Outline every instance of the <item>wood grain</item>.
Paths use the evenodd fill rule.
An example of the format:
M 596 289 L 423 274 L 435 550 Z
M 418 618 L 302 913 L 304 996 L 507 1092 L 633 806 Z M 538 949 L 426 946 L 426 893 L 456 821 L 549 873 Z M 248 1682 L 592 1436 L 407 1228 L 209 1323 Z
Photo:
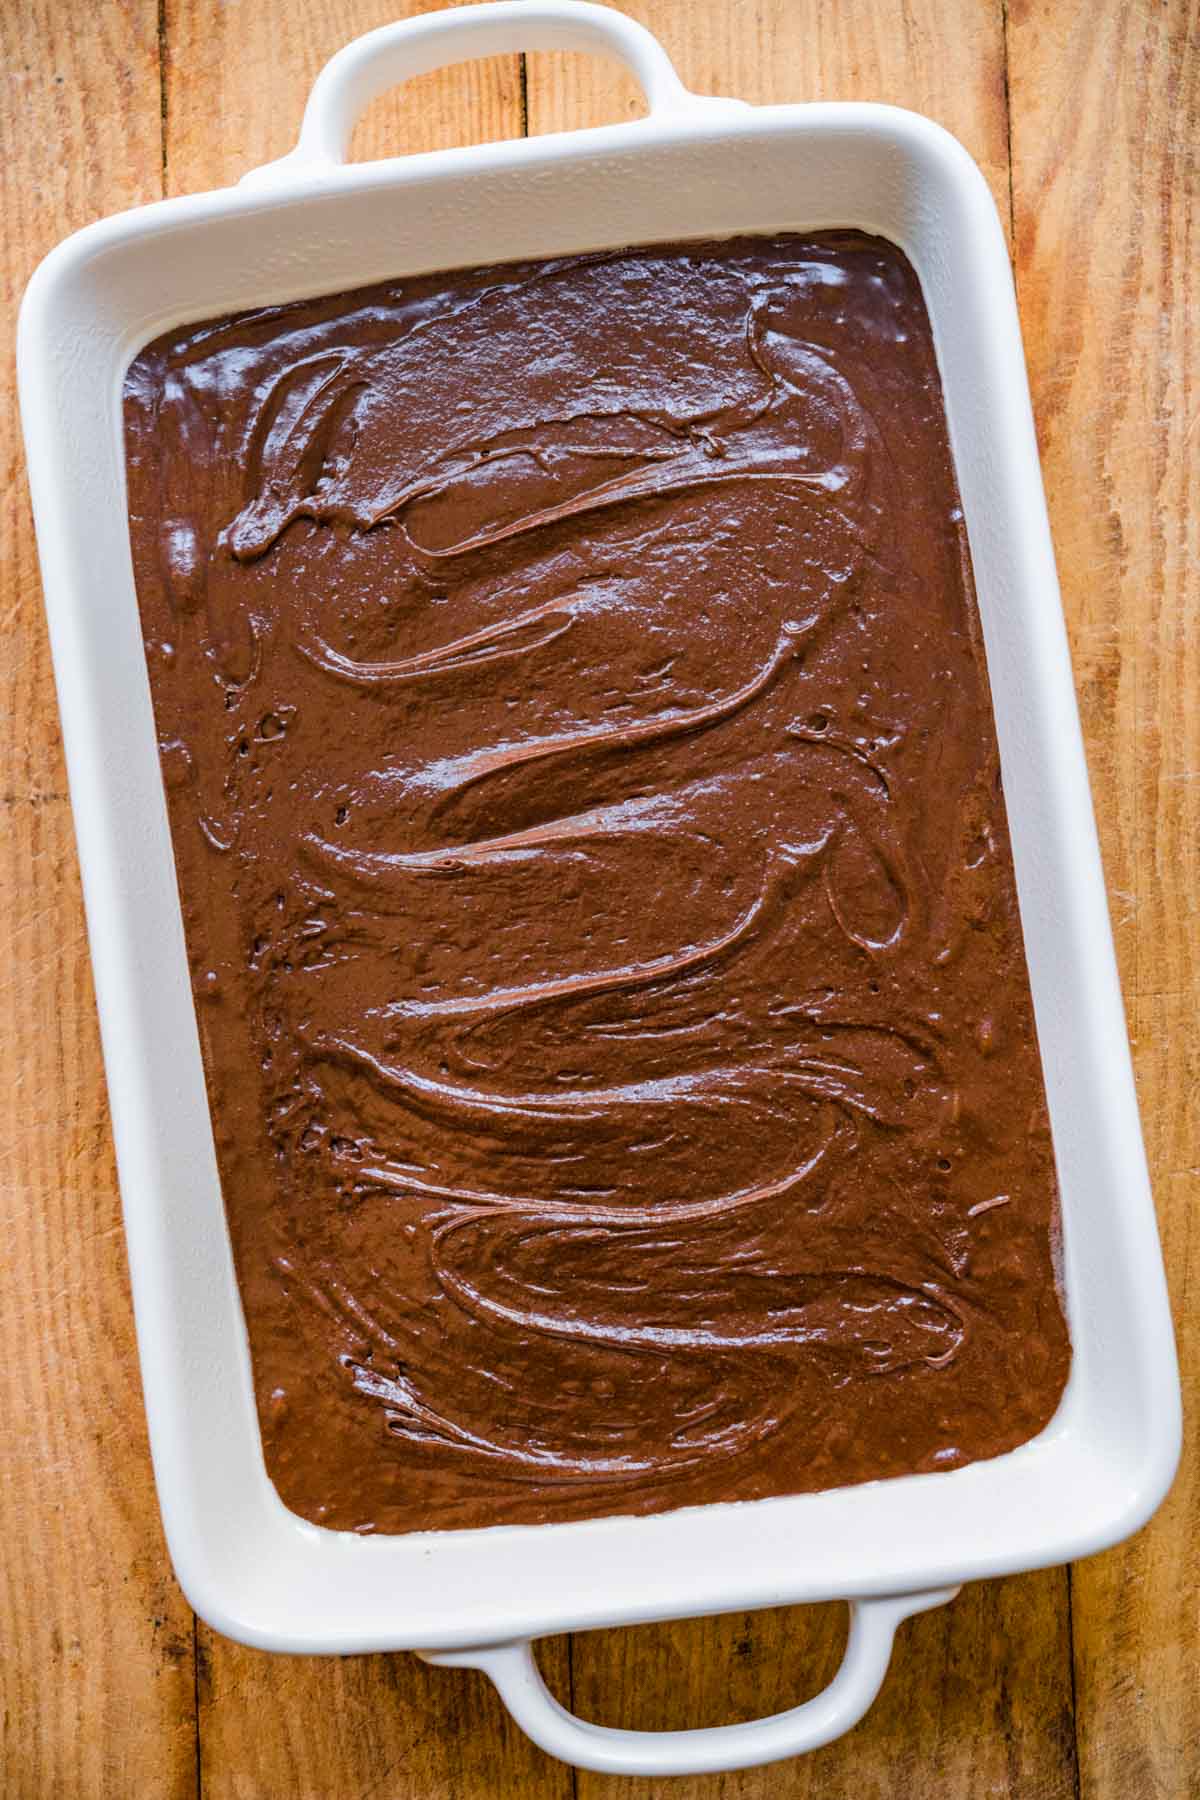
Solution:
M 570 1792 L 570 1772 L 541 1756 L 510 1723 L 494 1693 L 481 1677 L 430 1670 L 411 1657 L 279 1658 L 237 1646 L 199 1626 L 200 1790 L 207 1800 L 325 1800 L 344 1794 L 418 1800 L 491 1794 L 498 1771 L 511 1792 L 547 1800 Z M 294 143 L 308 89 L 323 63 L 349 39 L 397 17 L 430 9 L 389 0 L 294 0 L 290 3 L 219 8 L 204 0 L 168 0 L 165 16 L 165 167 L 168 192 L 192 192 L 230 183 L 250 168 L 284 153 Z M 462 66 L 419 79 L 377 101 L 357 131 L 352 150 L 359 156 L 394 155 L 458 142 L 520 135 L 522 119 L 519 60 L 512 58 Z M 550 1673 L 565 1659 L 565 1644 L 550 1654 Z
M 296 142 L 307 93 L 324 63 L 355 36 L 397 19 L 439 9 L 437 0 L 270 0 L 256 4 L 220 5 L 213 0 L 164 0 L 164 155 L 167 192 L 195 192 L 233 183 L 251 168 L 286 153 Z M 474 141 L 495 140 L 522 135 L 520 60 L 515 56 L 460 65 L 418 78 L 378 99 L 361 121 L 351 148 L 356 158 L 392 156 Z
M 4 78 L 0 108 L 0 184 L 3 194 L 3 268 L 0 274 L 0 331 L 4 376 L 0 414 L 0 615 L 5 629 L 5 654 L 0 664 L 0 727 L 4 764 L 2 795 L 45 796 L 64 792 L 58 729 L 21 448 L 13 369 L 16 318 L 21 295 L 36 264 L 64 235 L 107 213 L 160 197 L 159 106 L 155 0 L 133 0 L 76 11 L 57 0 L 28 0 L 20 6 L 0 5 L 0 72 Z
M 645 24 L 662 41 L 686 85 L 698 93 L 727 94 L 765 104 L 815 100 L 856 99 L 880 101 L 922 110 L 957 136 L 981 165 L 1006 225 L 1010 208 L 1002 0 L 808 0 L 756 0 L 753 5 L 709 0 L 623 0 L 619 9 Z M 646 109 L 635 83 L 611 60 L 537 52 L 527 58 L 527 124 L 531 134 L 637 116 Z
M 0 1084 L 4 1096 L 0 1189 L 6 1262 L 0 1400 L 4 1448 L 0 1479 L 5 1551 L 0 1564 L 0 1788 L 12 1800 L 65 1796 L 183 1797 L 195 1788 L 193 1620 L 169 1572 L 150 1476 L 91 987 L 28 502 L 23 479 L 14 383 L 9 372 L 0 391 L 0 612 L 6 631 L 0 678 Z M 62 236 L 105 213 L 160 195 L 156 8 L 152 0 L 77 9 L 41 0 L 33 6 L 0 8 L 0 175 L 6 252 L 0 301 L 3 368 L 11 372 L 16 306 L 34 265 Z
M 1200 1146 L 1194 1101 L 1200 1086 L 1195 1020 L 1200 923 L 1200 364 L 1200 11 L 1188 0 L 1106 0 L 1082 10 L 1044 0 L 1017 0 L 1008 16 L 1018 282 L 1046 477 L 1125 986 L 1130 1002 L 1140 1096 L 1180 1341 L 1189 1435 L 1200 1395 L 1200 1242 L 1196 1235 Z M 1134 1542 L 1077 1566 L 1072 1583 L 1081 1788 L 1084 1800 L 1166 1800 L 1200 1792 L 1200 1727 L 1196 1675 L 1200 1646 L 1200 1488 L 1190 1434 L 1180 1476 L 1162 1512 Z
M 202 1640 L 199 1793 L 207 1800 L 381 1800 L 491 1800 L 501 1794 L 525 1800 L 565 1800 L 572 1794 L 571 1771 L 540 1753 L 512 1723 L 486 1679 L 473 1671 L 431 1669 L 410 1655 L 290 1659 L 243 1650 L 211 1635 Z M 561 1665 L 563 1646 L 550 1661 Z
M 1077 1790 L 1069 1677 L 1069 1633 L 1060 1575 L 1054 1572 L 968 1588 L 947 1615 L 927 1614 L 902 1626 L 884 1691 L 864 1723 L 842 1740 L 799 1761 L 683 1782 L 671 1788 L 687 1800 L 827 1800 L 842 1795 L 858 1800 L 941 1800 L 983 1800 L 1000 1795 L 1022 1800 L 1072 1800 Z M 749 1718 L 799 1703 L 830 1680 L 844 1644 L 844 1608 L 816 1608 L 742 1615 L 619 1632 L 578 1635 L 574 1640 L 574 1700 L 585 1717 L 647 1729 L 670 1729 Z M 576 1791 L 587 1800 L 659 1800 L 664 1784 L 649 1780 L 580 1774 Z

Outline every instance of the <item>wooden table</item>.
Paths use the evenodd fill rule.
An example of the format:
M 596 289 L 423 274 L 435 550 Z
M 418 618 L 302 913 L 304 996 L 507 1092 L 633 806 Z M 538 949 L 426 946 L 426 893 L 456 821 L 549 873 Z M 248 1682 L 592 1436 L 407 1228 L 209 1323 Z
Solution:
M 480 1676 L 429 1670 L 408 1657 L 288 1660 L 240 1649 L 197 1623 L 175 1586 L 161 1538 L 144 1435 L 111 1143 L 11 372 L 3 386 L 0 599 L 9 647 L 1 668 L 3 1081 L 9 1125 L 0 1138 L 8 1268 L 2 1334 L 4 1430 L 0 1647 L 5 1682 L 0 1787 L 9 1800 L 336 1799 L 628 1799 L 669 1791 L 681 1800 L 904 1796 L 909 1800 L 1177 1800 L 1200 1793 L 1199 1490 L 1193 1444 L 1169 1502 L 1137 1541 L 1076 1567 L 981 1586 L 904 1628 L 884 1696 L 857 1732 L 804 1762 L 674 1785 L 572 1773 L 526 1744 Z M 1173 0 L 625 0 L 664 41 L 689 86 L 763 101 L 864 97 L 920 108 L 956 132 L 983 166 L 1009 231 L 1145 1120 L 1190 1400 L 1200 1376 L 1200 1057 L 1195 1030 L 1200 934 L 1200 2 Z M 0 7 L 0 178 L 5 236 L 4 330 L 34 263 L 65 233 L 120 207 L 224 184 L 290 146 L 308 85 L 327 56 L 350 37 L 416 6 L 393 0 L 6 0 Z M 545 1647 L 547 1674 L 585 1715 L 649 1728 L 713 1722 L 792 1704 L 829 1678 L 845 1627 L 833 1607 L 581 1636 Z M 368 156 L 595 122 L 635 111 L 637 97 L 609 65 L 531 55 L 430 76 L 375 105 L 358 141 Z

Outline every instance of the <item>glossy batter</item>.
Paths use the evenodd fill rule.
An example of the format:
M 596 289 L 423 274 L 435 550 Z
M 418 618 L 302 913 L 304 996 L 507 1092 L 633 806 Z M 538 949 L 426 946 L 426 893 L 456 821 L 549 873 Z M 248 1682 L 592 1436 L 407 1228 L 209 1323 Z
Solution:
M 1055 1181 L 979 628 L 929 326 L 912 268 L 882 240 L 831 233 L 606 254 L 412 280 L 171 332 L 134 362 L 126 402 L 132 542 L 218 1155 L 249 1331 L 267 1467 L 287 1506 L 332 1528 L 389 1532 L 576 1518 L 797 1492 L 992 1457 L 1037 1433 L 1056 1409 L 1071 1357 L 1055 1280 Z

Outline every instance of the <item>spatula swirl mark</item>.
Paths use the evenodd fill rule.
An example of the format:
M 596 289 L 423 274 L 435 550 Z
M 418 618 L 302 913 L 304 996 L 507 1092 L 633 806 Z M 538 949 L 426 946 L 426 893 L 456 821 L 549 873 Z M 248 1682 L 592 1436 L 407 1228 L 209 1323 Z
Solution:
M 293 647 L 322 676 L 396 705 L 400 742 L 413 695 L 432 707 L 466 675 L 482 684 L 586 662 L 588 629 L 626 604 L 620 587 L 566 581 L 572 533 L 600 537 L 672 500 L 705 507 L 736 485 L 819 546 L 824 558 L 757 648 L 748 622 L 745 667 L 709 670 L 704 693 L 671 692 L 635 717 L 565 719 L 375 772 L 370 804 L 397 810 L 393 842 L 366 850 L 315 825 L 299 843 L 305 865 L 369 941 L 386 944 L 409 913 L 469 891 L 477 930 L 502 929 L 526 880 L 544 885 L 546 905 L 573 870 L 617 888 L 630 848 L 653 843 L 682 871 L 731 856 L 760 872 L 751 892 L 732 895 L 719 930 L 623 957 L 598 951 L 556 971 L 382 996 L 369 1027 L 302 1039 L 303 1070 L 330 1132 L 355 1145 L 358 1203 L 391 1205 L 419 1227 L 440 1298 L 436 1319 L 383 1288 L 369 1302 L 329 1282 L 308 1297 L 344 1321 L 361 1346 L 344 1359 L 356 1391 L 382 1406 L 391 1431 L 418 1447 L 521 1480 L 595 1483 L 682 1477 L 707 1458 L 753 1456 L 788 1419 L 789 1371 L 813 1357 L 872 1376 L 954 1360 L 969 1326 L 930 1270 L 909 1280 L 851 1261 L 805 1266 L 803 1217 L 826 1206 L 863 1133 L 895 1131 L 906 1107 L 941 1104 L 939 1050 L 927 1033 L 827 1003 L 764 1008 L 772 964 L 805 954 L 804 921 L 816 916 L 866 958 L 887 959 L 913 930 L 912 889 L 885 756 L 848 731 L 810 720 L 806 663 L 866 566 L 881 567 L 871 476 L 878 434 L 830 351 L 787 334 L 788 281 L 746 291 L 741 359 L 722 398 L 705 393 L 666 415 L 583 390 L 553 418 L 514 391 L 477 441 L 460 432 L 442 452 L 410 446 L 364 500 L 347 473 L 387 409 L 379 397 L 415 344 L 454 338 L 455 319 L 421 318 L 399 348 L 314 355 L 265 398 L 246 445 L 252 478 L 226 539 L 238 560 L 261 558 L 299 520 L 358 533 L 394 529 L 420 578 L 464 585 L 516 558 L 508 612 L 376 655 L 338 646 L 335 620 L 300 618 Z M 561 1391 L 528 1392 L 519 1380 L 524 1345 L 561 1374 Z M 746 612 L 770 619 L 782 600 L 764 588 Z M 626 1080 L 603 1077 L 614 1044 L 630 1061 Z M 513 290 L 502 282 L 471 305 L 504 307 Z

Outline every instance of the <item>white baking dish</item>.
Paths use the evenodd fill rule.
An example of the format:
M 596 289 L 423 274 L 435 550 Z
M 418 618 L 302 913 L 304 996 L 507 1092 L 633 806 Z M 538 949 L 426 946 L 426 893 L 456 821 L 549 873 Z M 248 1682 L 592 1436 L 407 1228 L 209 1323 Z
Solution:
M 687 95 L 655 41 L 622 15 L 572 0 L 508 0 L 386 27 L 335 57 L 315 86 L 297 151 L 232 190 L 158 204 L 89 227 L 56 250 L 37 271 L 23 303 L 19 350 L 21 398 L 119 1161 L 151 1446 L 170 1551 L 189 1601 L 215 1627 L 255 1646 L 301 1652 L 415 1648 L 486 1668 L 526 1730 L 549 1749 L 586 1767 L 662 1773 L 739 1766 L 809 1749 L 852 1725 L 875 1697 L 899 1619 L 947 1598 L 961 1581 L 1063 1561 L 1104 1547 L 1140 1527 L 1167 1491 L 1178 1455 L 1180 1421 L 1177 1373 L 1004 239 L 982 175 L 957 143 L 922 117 L 870 104 L 750 107 Z M 884 234 L 903 248 L 919 272 L 934 327 L 985 632 L 1020 898 L 1062 1192 L 1065 1290 L 1074 1345 L 1071 1382 L 1051 1427 L 1017 1452 L 960 1470 L 750 1504 L 705 1506 L 657 1517 L 361 1539 L 320 1530 L 284 1510 L 265 1474 L 207 1106 L 135 596 L 125 510 L 120 394 L 128 362 L 149 339 L 179 322 L 413 273 L 638 242 L 848 224 Z M 659 1736 L 602 1730 L 570 1719 L 540 1687 L 526 1640 L 575 1628 L 838 1597 L 854 1602 L 848 1656 L 833 1686 L 807 1705 L 752 1726 Z M 353 167 L 341 161 L 355 115 L 382 87 L 441 62 L 535 46 L 601 50 L 625 59 L 646 89 L 650 118 L 607 128 Z

